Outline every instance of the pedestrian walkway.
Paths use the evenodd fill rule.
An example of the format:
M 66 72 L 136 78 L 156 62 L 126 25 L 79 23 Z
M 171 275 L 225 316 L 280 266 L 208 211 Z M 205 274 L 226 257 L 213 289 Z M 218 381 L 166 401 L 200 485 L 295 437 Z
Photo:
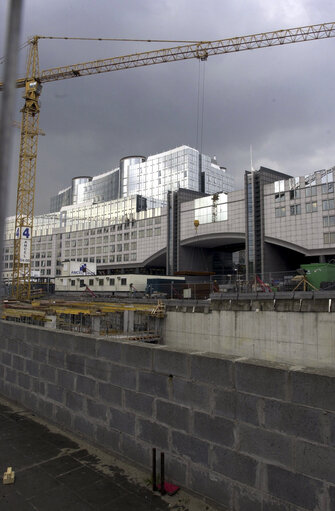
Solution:
M 0 399 L 0 511 L 7 511 L 145 511 L 165 511 L 169 510 L 184 511 L 211 509 L 203 503 L 198 502 L 190 504 L 190 500 L 178 496 L 161 498 L 159 494 L 153 494 L 149 487 L 145 487 L 145 480 L 140 484 L 119 465 L 115 465 L 115 459 L 91 447 L 66 435 L 55 427 L 46 425 L 26 410 L 21 410 Z M 15 472 L 15 484 L 2 485 L 2 475 L 10 465 Z

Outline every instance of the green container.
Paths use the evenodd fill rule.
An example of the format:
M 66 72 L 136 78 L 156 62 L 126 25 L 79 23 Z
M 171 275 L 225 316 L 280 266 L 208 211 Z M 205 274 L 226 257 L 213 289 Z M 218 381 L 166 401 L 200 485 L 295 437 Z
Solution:
M 321 282 L 331 282 L 335 281 L 335 264 L 323 263 L 313 263 L 309 264 L 304 264 L 300 267 L 306 271 L 306 275 L 307 281 L 318 289 L 320 289 Z

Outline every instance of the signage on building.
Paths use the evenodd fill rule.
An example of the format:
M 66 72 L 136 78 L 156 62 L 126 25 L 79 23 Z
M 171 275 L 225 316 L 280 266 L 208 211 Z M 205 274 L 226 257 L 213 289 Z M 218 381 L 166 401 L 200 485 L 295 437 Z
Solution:
M 16 239 L 20 239 L 20 263 L 30 263 L 31 253 L 31 228 L 27 226 L 23 226 L 21 227 L 17 227 L 15 234 Z

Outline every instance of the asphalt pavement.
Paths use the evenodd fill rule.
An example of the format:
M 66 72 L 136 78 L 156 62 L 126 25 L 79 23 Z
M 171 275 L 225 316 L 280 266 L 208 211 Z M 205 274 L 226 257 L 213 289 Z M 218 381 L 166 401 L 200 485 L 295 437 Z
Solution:
M 63 432 L 39 419 L 27 410 L 21 410 L 12 404 L 0 399 L 0 511 L 7 511 L 163 511 L 172 510 L 187 511 L 196 507 L 185 505 L 179 497 L 169 502 L 161 497 L 159 493 L 153 493 L 150 488 L 131 479 L 124 469 L 113 463 L 113 457 L 101 459 L 96 449 L 88 447 L 79 440 L 75 440 Z M 10 465 L 15 472 L 15 484 L 2 485 L 2 476 Z M 202 509 L 210 509 L 206 506 Z

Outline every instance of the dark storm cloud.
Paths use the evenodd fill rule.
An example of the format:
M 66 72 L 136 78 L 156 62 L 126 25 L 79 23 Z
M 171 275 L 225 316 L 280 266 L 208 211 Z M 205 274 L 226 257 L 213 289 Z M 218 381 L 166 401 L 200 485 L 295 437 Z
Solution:
M 41 98 L 40 126 L 47 134 L 40 138 L 37 173 L 36 212 L 48 210 L 50 195 L 69 185 L 72 176 L 82 174 L 92 175 L 116 167 L 120 158 L 128 154 L 153 154 L 185 143 L 195 147 L 199 120 L 197 106 L 199 67 L 205 74 L 204 110 L 202 148 L 206 154 L 216 155 L 220 163 L 227 166 L 234 176 L 238 187 L 242 186 L 243 170 L 250 167 L 249 146 L 253 147 L 254 168 L 265 165 L 297 176 L 335 164 L 335 148 L 333 122 L 334 106 L 332 91 L 335 73 L 332 58 L 335 40 L 331 39 L 213 57 L 203 64 L 195 60 L 149 67 L 45 84 Z M 209 40 L 324 22 L 334 21 L 332 1 L 282 0 L 210 0 L 205 2 L 198 0 L 88 0 L 64 1 L 26 0 L 25 6 L 22 41 L 34 34 L 75 36 Z M 40 42 L 40 69 L 171 46 L 166 44 L 78 42 L 44 41 Z M 19 133 L 17 131 L 12 170 L 10 214 L 14 213 Z M 5 22 L 5 5 L 0 4 L 0 21 L 3 35 Z M 25 55 L 21 55 L 20 76 L 24 74 Z M 18 92 L 17 119 L 22 102 Z

